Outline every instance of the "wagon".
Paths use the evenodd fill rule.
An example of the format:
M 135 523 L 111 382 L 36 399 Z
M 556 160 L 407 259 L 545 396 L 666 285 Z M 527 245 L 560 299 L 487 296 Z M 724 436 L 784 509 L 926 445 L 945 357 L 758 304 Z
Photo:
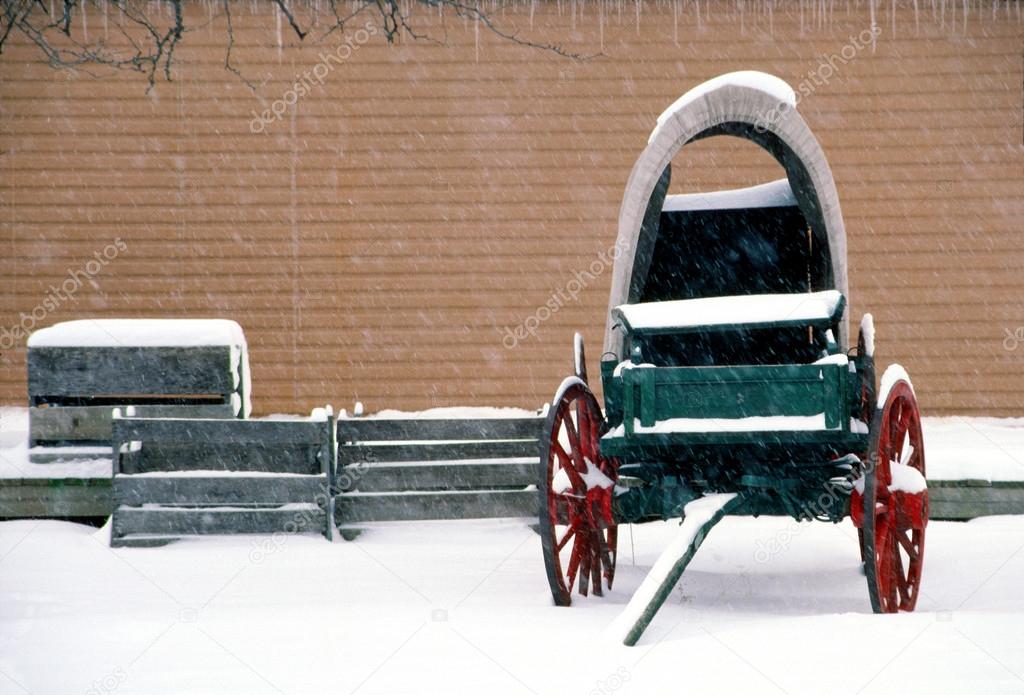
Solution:
M 589 385 L 582 339 L 576 335 L 573 375 L 564 379 L 549 409 L 540 447 L 540 527 L 547 578 L 555 605 L 568 606 L 574 593 L 602 595 L 614 583 L 618 525 L 681 518 L 680 537 L 661 557 L 619 620 L 623 641 L 635 644 L 711 527 L 725 515 L 785 515 L 795 519 L 838 522 L 850 515 L 858 532 L 870 603 L 875 612 L 913 611 L 920 587 L 928 504 L 920 414 L 911 382 L 901 366 L 889 366 L 876 389 L 873 318 L 865 313 L 853 345 L 849 333 L 845 231 L 833 178 L 820 146 L 797 111 L 795 94 L 783 80 L 762 73 L 744 72 L 721 76 L 688 92 L 663 113 L 629 179 L 622 204 L 600 374 L 604 411 Z M 717 135 L 740 137 L 760 145 L 784 168 L 785 178 L 748 189 L 668 196 L 672 159 L 688 142 Z

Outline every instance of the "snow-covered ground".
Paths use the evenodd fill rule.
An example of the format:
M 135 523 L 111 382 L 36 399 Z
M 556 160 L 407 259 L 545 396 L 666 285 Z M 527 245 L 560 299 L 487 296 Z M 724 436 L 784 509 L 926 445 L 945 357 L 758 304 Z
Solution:
M 679 690 L 694 693 L 1024 693 L 1024 516 L 930 523 L 922 592 L 916 614 L 871 616 L 852 525 L 800 524 L 781 518 L 728 518 L 712 531 L 678 586 L 636 648 L 624 648 L 606 633 L 678 527 L 671 523 L 646 524 L 620 530 L 620 558 L 614 591 L 603 598 L 578 599 L 568 610 L 551 606 L 538 537 L 523 520 L 378 524 L 353 542 L 301 536 L 215 537 L 186 540 L 163 548 L 111 550 L 105 530 L 56 521 L 0 522 L 0 693 L 412 693 L 649 693 Z M 930 477 L 1024 479 L 1024 420 L 925 418 Z M 24 408 L 0 411 L 0 460 L 6 472 L 77 464 L 27 464 Z
M 0 522 L 0 692 L 7 693 L 501 693 L 823 693 L 1024 693 L 1024 517 L 997 517 L 966 523 L 930 524 L 923 590 L 916 614 L 872 616 L 850 523 L 794 525 L 786 519 L 727 518 L 712 533 L 637 648 L 625 648 L 603 635 L 676 529 L 669 523 L 649 524 L 621 532 L 619 566 L 614 591 L 604 598 L 578 599 L 570 609 L 551 606 L 537 536 L 521 521 L 450 522 L 380 525 L 351 543 L 307 537 L 203 538 L 154 549 L 109 549 L 104 530 L 55 521 Z

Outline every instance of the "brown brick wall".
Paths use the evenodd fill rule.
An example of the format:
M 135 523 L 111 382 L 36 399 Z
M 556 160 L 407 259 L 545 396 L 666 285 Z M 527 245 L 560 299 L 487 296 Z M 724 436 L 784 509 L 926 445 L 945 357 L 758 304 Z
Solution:
M 536 406 L 548 398 L 571 365 L 571 332 L 584 332 L 596 373 L 610 277 L 606 272 L 516 349 L 502 347 L 503 328 L 521 322 L 614 241 L 619 201 L 631 167 L 660 111 L 689 87 L 725 71 L 760 68 L 797 85 L 859 33 L 870 26 L 869 3 L 830 3 L 831 16 L 813 14 L 819 3 L 780 3 L 769 19 L 763 3 L 702 3 L 699 22 L 692 3 L 645 3 L 638 19 L 633 2 L 537 3 L 531 20 L 529 3 L 499 11 L 495 18 L 527 37 L 603 54 L 582 63 L 506 42 L 459 20 L 446 19 L 447 46 L 408 41 L 392 47 L 374 36 L 262 133 L 251 133 L 252 116 L 282 96 L 295 75 L 312 69 L 337 42 L 299 48 L 287 33 L 279 49 L 272 12 L 236 11 L 233 61 L 257 87 L 255 93 L 224 68 L 223 19 L 189 33 L 179 48 L 174 80 L 146 92 L 143 78 L 125 73 L 97 79 L 54 72 L 24 43 L 0 55 L 0 325 L 9 328 L 46 300 L 47 290 L 119 237 L 128 248 L 39 324 L 88 316 L 223 317 L 239 320 L 250 341 L 256 412 L 303 411 L 328 401 L 345 408 L 358 398 L 370 409 L 482 404 Z M 853 321 L 865 310 L 876 314 L 879 360 L 903 362 L 913 377 L 926 414 L 1024 415 L 1024 344 L 1008 351 L 1003 339 L 1024 325 L 1024 137 L 1022 83 L 1024 32 L 1020 3 L 971 3 L 965 26 L 961 3 L 949 3 L 942 20 L 925 2 L 917 20 L 909 7 L 877 10 L 882 35 L 801 100 L 800 108 L 830 159 L 846 218 L 849 240 Z M 675 164 L 673 191 L 741 185 L 775 177 L 774 164 L 747 144 L 718 138 L 684 150 Z M 0 354 L 0 403 L 25 402 L 24 350 L 21 345 Z M 92 16 L 89 31 L 102 31 L 102 17 Z

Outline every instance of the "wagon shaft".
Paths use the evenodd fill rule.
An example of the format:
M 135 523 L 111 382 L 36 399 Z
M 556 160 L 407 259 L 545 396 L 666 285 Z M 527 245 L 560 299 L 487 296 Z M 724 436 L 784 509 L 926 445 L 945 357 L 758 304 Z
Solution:
M 677 536 L 663 552 L 625 609 L 609 628 L 609 633 L 628 646 L 635 645 L 673 589 L 709 532 L 723 517 L 741 506 L 745 501 L 741 495 L 730 493 L 713 495 L 690 502 L 686 506 Z

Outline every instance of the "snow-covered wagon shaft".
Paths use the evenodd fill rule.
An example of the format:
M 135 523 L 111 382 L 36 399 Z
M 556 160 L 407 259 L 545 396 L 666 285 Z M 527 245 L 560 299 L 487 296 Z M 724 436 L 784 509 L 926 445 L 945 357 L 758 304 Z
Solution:
M 680 536 L 659 561 L 617 625 L 626 644 L 635 644 L 711 527 L 726 513 L 787 515 L 799 520 L 839 521 L 850 515 L 859 531 L 871 605 L 876 612 L 913 611 L 920 586 L 929 503 L 920 417 L 910 379 L 897 364 L 886 370 L 876 394 L 872 316 L 864 315 L 856 342 L 850 345 L 847 294 L 846 238 L 838 194 L 824 153 L 796 108 L 796 94 L 783 80 L 760 72 L 739 72 L 718 77 L 687 92 L 661 115 L 631 173 L 620 210 L 617 247 L 624 250 L 614 267 L 600 373 L 604 396 L 604 411 L 588 386 L 581 340 L 576 344 L 576 375 L 568 377 L 556 394 L 546 426 L 540 521 L 549 586 L 556 605 L 570 605 L 573 592 L 601 594 L 614 582 L 618 524 L 683 517 Z M 689 142 L 721 135 L 743 138 L 761 146 L 784 168 L 786 178 L 737 191 L 668 196 L 673 160 Z

